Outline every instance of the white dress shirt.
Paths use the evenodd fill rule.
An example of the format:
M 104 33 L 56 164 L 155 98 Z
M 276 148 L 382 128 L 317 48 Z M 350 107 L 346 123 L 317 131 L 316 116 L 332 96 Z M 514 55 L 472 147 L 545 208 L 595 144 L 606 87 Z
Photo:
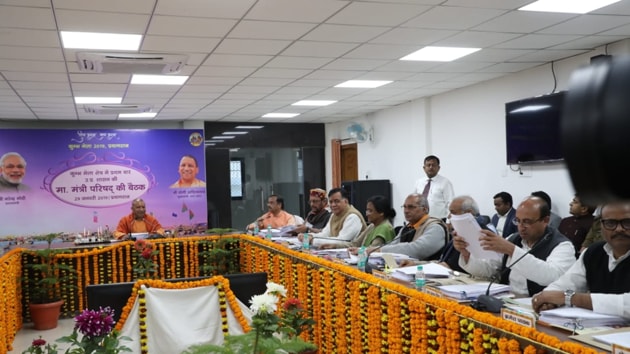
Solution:
M 443 219 L 447 217 L 449 213 L 448 207 L 454 196 L 454 190 L 451 182 L 445 177 L 438 174 L 435 177 L 431 178 L 431 186 L 427 197 L 429 205 L 429 215 L 436 218 Z M 429 179 L 428 177 L 418 179 L 415 183 L 415 193 L 422 194 L 423 190 Z
M 513 293 L 520 296 L 529 297 L 529 292 L 527 286 L 527 279 L 544 286 L 550 284 L 555 281 L 571 267 L 575 262 L 575 250 L 571 241 L 565 241 L 558 244 L 549 255 L 546 260 L 540 259 L 531 254 L 524 255 L 531 249 L 525 241 L 522 248 L 515 246 L 512 257 L 508 257 L 506 267 L 511 267 L 509 278 L 509 284 Z M 470 274 L 476 276 L 489 278 L 496 274 L 501 268 L 502 259 L 496 260 L 480 259 L 470 256 L 467 264 L 462 256 L 460 254 L 459 265 Z M 513 265 L 512 265 L 515 260 L 520 260 Z
M 618 294 L 590 293 L 594 313 L 598 313 L 621 316 L 630 319 L 630 293 Z M 584 252 L 582 252 L 576 263 L 563 275 L 543 290 L 555 290 L 564 291 L 568 289 L 572 289 L 579 293 L 586 293 L 590 291 L 587 286 L 585 266 L 583 262 Z M 612 272 L 619 263 L 630 256 L 630 251 L 617 259 L 614 258 L 611 247 L 606 243 L 603 248 L 609 257 L 608 262 L 608 269 Z
M 349 214 L 344 221 L 338 236 L 335 237 L 331 236 L 330 223 L 331 218 L 323 229 L 318 233 L 312 234 L 313 238 L 313 246 L 317 247 L 327 243 L 336 242 L 347 242 L 349 247 L 352 240 L 359 235 L 362 227 L 362 222 L 356 214 Z

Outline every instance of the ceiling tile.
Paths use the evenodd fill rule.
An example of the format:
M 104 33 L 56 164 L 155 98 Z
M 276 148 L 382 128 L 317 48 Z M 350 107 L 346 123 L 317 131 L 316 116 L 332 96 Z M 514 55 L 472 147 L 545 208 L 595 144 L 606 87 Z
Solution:
M 406 4 L 387 4 L 377 3 L 353 2 L 325 22 L 335 24 L 371 25 L 369 26 L 397 26 L 402 24 L 414 17 L 430 9 L 430 6 L 421 6 Z
M 143 34 L 150 20 L 149 14 L 135 14 L 111 12 L 96 12 L 68 10 L 57 10 L 55 13 L 59 30 L 64 31 L 96 32 L 113 33 L 138 34 Z
M 0 27 L 15 28 L 41 29 L 45 30 L 56 29 L 54 18 L 52 11 L 48 8 L 23 7 L 11 6 L 6 6 L 0 5 Z
M 240 21 L 229 33 L 228 38 L 263 39 L 295 40 L 299 38 L 317 25 L 315 24 L 307 23 L 285 22 L 257 21 L 246 21 Z
M 224 39 L 215 51 L 215 53 L 224 54 L 233 54 L 256 55 L 276 55 L 290 44 L 290 41 L 280 40 L 244 39 Z
M 460 7 L 442 6 L 436 6 L 411 20 L 405 23 L 404 26 L 426 28 L 440 29 L 463 30 L 468 29 L 505 14 L 505 10 Z

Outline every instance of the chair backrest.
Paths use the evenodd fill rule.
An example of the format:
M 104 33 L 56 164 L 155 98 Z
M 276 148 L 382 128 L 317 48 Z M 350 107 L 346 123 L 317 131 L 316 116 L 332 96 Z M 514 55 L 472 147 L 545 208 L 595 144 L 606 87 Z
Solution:
M 117 321 L 120 317 L 123 308 L 131 295 L 134 282 L 122 282 L 124 283 L 96 284 L 86 286 L 87 304 L 87 308 L 94 310 L 100 307 L 111 307 L 114 311 L 114 320 Z M 230 288 L 238 299 L 247 306 L 252 296 L 263 294 L 266 290 L 267 281 L 268 277 L 266 272 L 258 273 L 246 273 L 222 275 L 230 281 Z M 203 276 L 205 277 L 186 278 L 164 279 L 169 282 L 194 281 L 209 278 L 212 276 Z

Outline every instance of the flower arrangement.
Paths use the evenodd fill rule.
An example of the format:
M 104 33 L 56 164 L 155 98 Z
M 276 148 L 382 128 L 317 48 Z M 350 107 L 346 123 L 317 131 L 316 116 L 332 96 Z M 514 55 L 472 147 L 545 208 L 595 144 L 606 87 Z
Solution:
M 97 310 L 85 310 L 75 317 L 75 325 L 73 331 L 70 335 L 59 338 L 56 342 L 70 344 L 69 348 L 63 353 L 80 354 L 117 354 L 123 352 L 131 352 L 131 349 L 119 343 L 125 340 L 131 340 L 128 337 L 120 336 L 118 331 L 114 329 L 113 310 L 108 307 Z M 59 352 L 58 345 L 48 343 L 40 337 L 34 340 L 29 348 L 22 352 L 22 354 L 56 354 Z M 83 336 L 79 340 L 79 332 Z
M 250 302 L 250 308 L 254 314 L 252 318 L 251 331 L 242 335 L 227 335 L 223 345 L 204 344 L 191 346 L 184 354 L 195 354 L 226 353 L 233 354 L 250 353 L 254 354 L 265 353 L 276 353 L 279 349 L 289 353 L 296 353 L 315 352 L 318 348 L 313 344 L 305 341 L 299 337 L 300 333 L 311 328 L 315 321 L 306 315 L 300 300 L 295 298 L 285 299 L 281 310 L 277 310 L 280 299 L 286 297 L 286 289 L 281 285 L 269 281 L 267 285 L 267 290 L 264 294 L 253 296 Z
M 133 268 L 133 272 L 135 279 L 151 279 L 155 277 L 157 273 L 157 266 L 153 259 L 153 257 L 159 253 L 159 251 L 155 249 L 153 244 L 143 239 L 135 240 L 134 249 L 137 254 L 137 258 L 134 264 Z

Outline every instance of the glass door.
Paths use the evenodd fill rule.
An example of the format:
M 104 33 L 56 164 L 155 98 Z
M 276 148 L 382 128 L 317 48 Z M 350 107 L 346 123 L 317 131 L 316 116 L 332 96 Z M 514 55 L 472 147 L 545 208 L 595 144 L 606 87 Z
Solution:
M 279 195 L 284 198 L 285 210 L 291 214 L 303 216 L 305 207 L 303 162 L 301 148 L 230 148 L 231 182 L 231 203 L 232 227 L 237 229 L 244 230 L 247 224 L 251 223 L 267 211 L 267 199 L 271 194 Z

